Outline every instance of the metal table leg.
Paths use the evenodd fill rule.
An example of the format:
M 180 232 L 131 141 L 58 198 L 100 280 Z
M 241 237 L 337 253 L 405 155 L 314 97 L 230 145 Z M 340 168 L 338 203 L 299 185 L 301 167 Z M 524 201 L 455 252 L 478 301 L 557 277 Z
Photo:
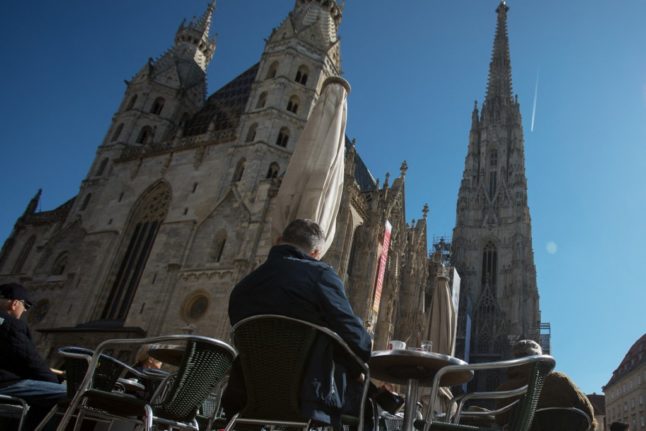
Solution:
M 417 410 L 418 392 L 419 384 L 417 380 L 413 379 L 409 379 L 408 382 L 404 415 L 403 431 L 413 431 L 414 427 L 414 422 L 417 416 L 416 414 Z

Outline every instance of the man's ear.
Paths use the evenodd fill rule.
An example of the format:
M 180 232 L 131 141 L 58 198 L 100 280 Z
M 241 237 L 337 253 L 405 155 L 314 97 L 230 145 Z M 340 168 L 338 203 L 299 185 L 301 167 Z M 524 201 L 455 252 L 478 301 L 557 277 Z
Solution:
M 320 250 L 317 248 L 313 250 L 309 253 L 309 256 L 313 257 L 315 259 L 320 260 L 322 256 Z
M 277 245 L 283 242 L 283 238 L 281 234 L 280 236 L 277 237 L 274 243 L 274 245 Z

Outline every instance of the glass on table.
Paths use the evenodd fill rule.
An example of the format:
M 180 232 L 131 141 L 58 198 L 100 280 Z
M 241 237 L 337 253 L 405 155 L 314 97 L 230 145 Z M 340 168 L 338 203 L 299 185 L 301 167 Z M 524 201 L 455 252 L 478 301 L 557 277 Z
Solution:
M 423 340 L 421 343 L 421 350 L 427 352 L 432 352 L 433 350 L 433 345 L 431 340 Z

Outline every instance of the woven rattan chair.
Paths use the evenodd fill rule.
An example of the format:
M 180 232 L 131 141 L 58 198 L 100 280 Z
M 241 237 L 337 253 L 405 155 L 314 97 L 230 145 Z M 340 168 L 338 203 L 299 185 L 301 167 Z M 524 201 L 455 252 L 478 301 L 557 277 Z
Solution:
M 510 431 L 528 431 L 531 427 L 537 404 L 545 378 L 555 365 L 555 361 L 553 357 L 546 355 L 535 355 L 512 360 L 450 366 L 444 367 L 436 374 L 431 392 L 430 405 L 433 405 L 439 389 L 439 382 L 443 375 L 451 372 L 469 370 L 476 372 L 483 370 L 507 369 L 513 367 L 531 367 L 528 384 L 521 388 L 509 391 L 485 392 L 474 393 L 463 396 L 458 400 L 458 407 L 456 415 L 445 422 L 433 418 L 432 414 L 428 413 L 424 423 L 416 423 L 416 428 L 433 431 L 450 430 L 475 430 L 484 431 L 490 429 L 499 429 L 494 427 L 466 425 L 461 423 L 461 417 L 468 416 L 472 418 L 482 415 L 492 415 L 513 409 L 510 423 L 506 429 Z M 463 406 L 467 401 L 475 399 L 486 399 L 507 398 L 511 396 L 521 397 L 517 400 L 511 402 L 506 406 L 496 411 L 465 412 Z
M 34 431 L 39 431 L 57 414 L 64 414 L 67 410 L 71 401 L 78 391 L 86 374 L 94 352 L 90 349 L 74 346 L 66 346 L 58 349 L 58 354 L 63 357 L 64 363 L 67 393 L 67 398 L 56 405 L 41 422 Z M 111 391 L 114 387 L 116 382 L 125 368 L 130 368 L 120 361 L 108 355 L 102 354 L 96 366 L 96 376 L 94 380 L 94 386 L 98 389 L 105 391 Z
M 129 421 L 143 426 L 146 431 L 150 430 L 154 424 L 166 425 L 181 429 L 199 430 L 195 418 L 199 406 L 215 388 L 223 377 L 228 373 L 236 353 L 232 347 L 221 341 L 206 337 L 186 335 L 177 335 L 144 339 L 109 340 L 100 344 L 93 356 L 86 374 L 78 390 L 58 427 L 59 431 L 64 430 L 73 414 L 78 410 L 79 414 L 78 423 L 86 417 L 112 420 Z M 167 343 L 186 343 L 185 351 L 177 373 L 171 376 L 167 385 L 160 385 L 155 395 L 149 400 L 125 393 L 108 390 L 97 387 L 96 382 L 102 378 L 98 373 L 101 353 L 113 345 L 137 345 Z M 125 366 L 130 374 L 137 371 Z M 139 373 L 143 378 L 145 373 Z
M 8 426 L 5 421 L 9 422 L 10 421 L 14 424 L 17 424 L 17 427 L 14 425 L 13 429 L 17 431 L 21 431 L 24 421 L 29 409 L 29 406 L 23 399 L 6 395 L 0 395 L 0 417 L 3 420 L 0 425 Z
M 301 388 L 304 374 L 310 355 L 310 351 L 317 337 L 329 337 L 348 357 L 353 359 L 365 375 L 361 406 L 359 417 L 343 416 L 344 423 L 357 426 L 359 431 L 363 430 L 363 417 L 369 382 L 369 368 L 348 346 L 337 334 L 327 328 L 303 321 L 283 316 L 269 315 L 260 315 L 245 319 L 237 323 L 233 329 L 233 341 L 239 353 L 239 358 L 245 382 L 246 398 L 245 407 L 229 421 L 224 431 L 230 431 L 235 424 L 278 425 L 308 429 L 311 420 L 301 414 L 300 403 Z

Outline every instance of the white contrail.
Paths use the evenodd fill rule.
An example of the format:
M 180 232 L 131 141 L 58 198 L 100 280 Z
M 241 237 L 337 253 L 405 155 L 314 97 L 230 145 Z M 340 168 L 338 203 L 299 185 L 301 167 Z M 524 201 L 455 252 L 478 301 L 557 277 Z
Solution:
M 537 96 L 539 81 L 539 72 L 537 72 L 537 75 L 535 87 L 535 92 L 534 97 L 532 114 L 531 125 L 530 131 L 533 132 L 535 123 L 536 110 L 537 104 Z

